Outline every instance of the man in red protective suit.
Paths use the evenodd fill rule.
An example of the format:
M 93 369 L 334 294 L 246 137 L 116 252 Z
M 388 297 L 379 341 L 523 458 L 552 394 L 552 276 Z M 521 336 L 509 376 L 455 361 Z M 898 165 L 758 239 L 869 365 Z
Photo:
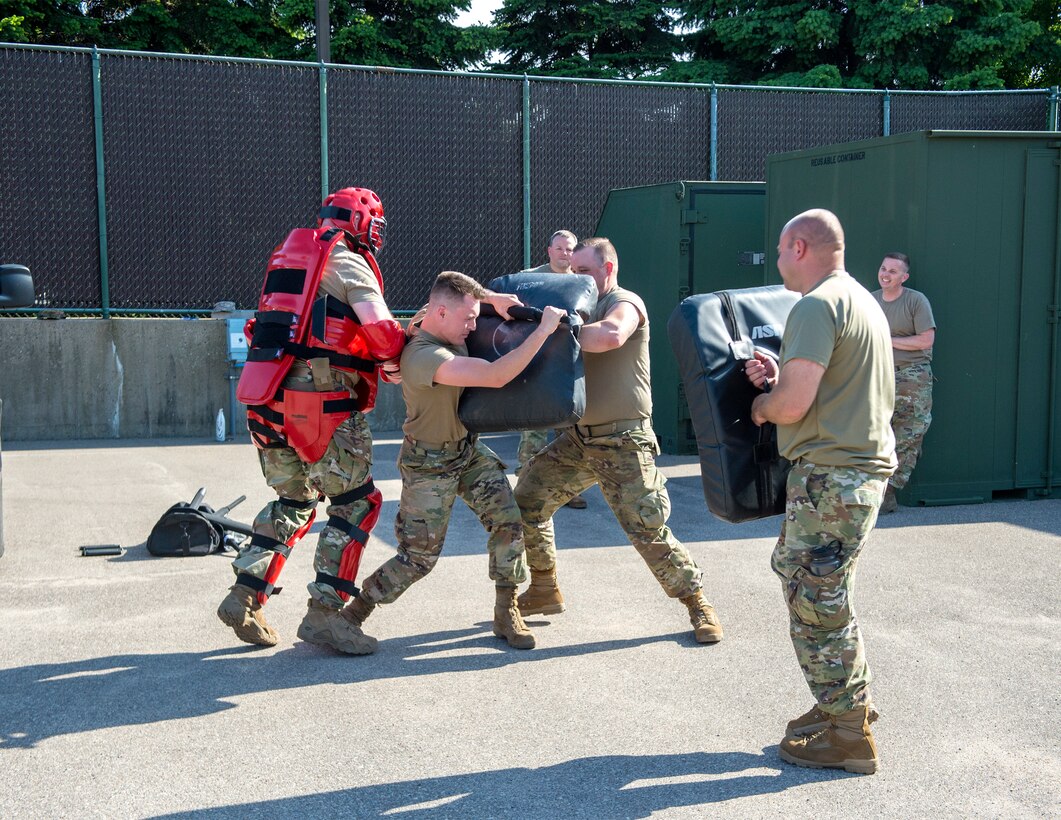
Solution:
M 398 362 L 406 337 L 383 300 L 383 283 L 375 257 L 383 246 L 385 221 L 380 197 L 366 188 L 345 188 L 326 197 L 315 229 L 296 229 L 273 251 L 255 318 L 248 323 L 249 357 L 236 394 L 248 407 L 248 424 L 266 480 L 279 496 L 257 515 L 251 540 L 232 563 L 237 579 L 218 609 L 218 616 L 244 642 L 268 646 L 277 644 L 278 636 L 261 612 L 269 596 L 279 591 L 275 583 L 293 545 L 310 530 L 319 501 L 328 498 L 327 521 L 318 538 L 308 609 L 297 633 L 303 640 L 354 655 L 374 652 L 377 641 L 363 633 L 359 624 L 343 616 L 345 602 L 358 593 L 354 582 L 363 549 L 377 520 L 383 499 L 371 480 L 372 441 L 365 415 L 374 406 L 377 374 L 389 381 L 400 381 Z

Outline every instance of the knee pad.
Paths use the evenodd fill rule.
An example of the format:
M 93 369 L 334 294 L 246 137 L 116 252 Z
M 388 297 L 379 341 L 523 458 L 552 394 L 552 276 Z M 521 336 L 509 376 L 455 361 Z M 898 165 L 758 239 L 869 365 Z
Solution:
M 382 495 L 369 477 L 366 483 L 348 492 L 329 498 L 332 505 L 342 505 L 365 499 L 369 502 L 369 507 L 365 514 L 357 521 L 353 522 L 338 516 L 330 516 L 326 525 L 346 534 L 350 539 L 343 550 L 337 575 L 318 572 L 314 582 L 332 586 L 344 602 L 357 595 L 359 590 L 355 583 L 362 555 L 372 530 L 377 524 L 382 504 Z
M 278 594 L 283 589 L 275 585 L 290 553 L 294 545 L 308 533 L 316 517 L 316 507 L 320 499 L 305 502 L 279 497 L 278 503 L 296 509 L 311 509 L 310 515 L 305 524 L 300 527 L 284 542 L 272 538 L 260 533 L 252 534 L 249 545 L 272 551 L 273 556 L 262 580 L 248 573 L 237 574 L 236 582 L 256 590 L 258 602 L 264 606 L 271 594 Z

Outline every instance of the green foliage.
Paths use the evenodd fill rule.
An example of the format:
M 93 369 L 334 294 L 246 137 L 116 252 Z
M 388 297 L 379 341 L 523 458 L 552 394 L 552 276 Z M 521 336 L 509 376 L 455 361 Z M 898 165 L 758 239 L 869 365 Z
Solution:
M 674 21 L 667 12 L 668 3 L 651 0 L 615 0 L 611 3 L 592 0 L 506 0 L 495 15 L 494 22 L 500 30 L 499 50 L 505 56 L 495 65 L 499 70 L 549 75 L 609 78 L 631 78 L 656 75 L 671 65 L 681 42 L 673 30 Z
M 471 0 L 330 0 L 332 62 L 445 70 L 489 67 L 506 72 L 601 78 L 651 78 L 687 82 L 784 85 L 838 88 L 947 89 L 1027 88 L 1061 84 L 1061 8 L 1056 0 L 604 0 L 504 0 L 491 26 L 458 27 L 453 23 L 459 11 L 468 9 Z M 0 0 L 0 41 L 109 47 L 156 51 L 289 59 L 316 60 L 315 0 Z
M 458 11 L 469 7 L 469 0 L 372 0 L 362 3 L 330 3 L 331 56 L 332 62 L 427 69 L 463 69 L 483 61 L 496 42 L 496 33 L 487 27 L 460 28 L 453 23 Z M 315 29 L 315 8 L 313 0 L 280 0 L 278 8 L 280 19 L 297 41 L 299 55 L 310 60 L 316 50 Z
M 1051 37 L 1047 29 L 1058 21 L 1057 4 L 1038 0 L 901 0 L 852 0 L 843 3 L 826 0 L 769 1 L 736 3 L 717 0 L 692 0 L 682 4 L 682 23 L 692 31 L 685 40 L 694 60 L 682 72 L 694 78 L 700 63 L 713 80 L 724 74 L 726 82 L 784 84 L 828 87 L 957 89 L 1019 87 L 1047 79 L 1059 64 L 1057 29 Z

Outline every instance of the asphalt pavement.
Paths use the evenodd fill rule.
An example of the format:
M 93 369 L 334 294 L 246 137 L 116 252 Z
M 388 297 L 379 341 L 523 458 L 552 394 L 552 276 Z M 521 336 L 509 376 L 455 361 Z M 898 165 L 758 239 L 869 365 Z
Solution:
M 266 613 L 281 635 L 279 646 L 264 649 L 241 645 L 213 613 L 232 579 L 226 556 L 155 559 L 144 548 L 151 527 L 168 507 L 203 488 L 215 508 L 247 495 L 230 516 L 247 523 L 270 498 L 250 443 L 142 440 L 6 444 L 3 453 L 5 555 L 0 560 L 0 817 L 408 818 L 1061 817 L 1061 572 L 1061 501 L 1009 501 L 973 506 L 904 509 L 880 520 L 861 561 L 855 593 L 882 717 L 875 727 L 882 768 L 874 777 L 799 768 L 780 762 L 776 749 L 786 722 L 812 705 L 791 647 L 779 584 L 768 567 L 779 518 L 730 526 L 706 512 L 696 458 L 661 456 L 673 506 L 670 525 L 705 570 L 707 597 L 716 605 L 727 635 L 717 646 L 695 644 L 683 605 L 665 596 L 593 488 L 587 510 L 560 509 L 556 521 L 566 613 L 529 618 L 539 647 L 517 651 L 491 635 L 493 589 L 488 577 L 484 530 L 459 501 L 438 567 L 394 604 L 377 608 L 365 628 L 381 642 L 375 656 L 342 657 L 296 639 L 312 569 L 312 538 L 296 547 Z M 377 434 L 375 478 L 386 502 L 361 566 L 364 576 L 393 553 L 398 434 Z M 511 464 L 518 436 L 504 434 L 487 440 Z M 122 555 L 81 557 L 81 546 L 119 545 Z

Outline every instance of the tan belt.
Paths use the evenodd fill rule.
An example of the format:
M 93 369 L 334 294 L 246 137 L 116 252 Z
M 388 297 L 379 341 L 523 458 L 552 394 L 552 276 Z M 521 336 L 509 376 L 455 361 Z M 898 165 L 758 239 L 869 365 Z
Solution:
M 416 448 L 446 452 L 459 452 L 477 439 L 477 434 L 470 434 L 466 437 L 456 441 L 450 441 L 438 443 L 429 442 L 422 440 L 415 440 L 406 436 L 404 440 Z
M 595 425 L 574 425 L 576 432 L 583 438 L 589 438 L 609 435 L 643 429 L 650 429 L 650 419 L 621 420 Z

